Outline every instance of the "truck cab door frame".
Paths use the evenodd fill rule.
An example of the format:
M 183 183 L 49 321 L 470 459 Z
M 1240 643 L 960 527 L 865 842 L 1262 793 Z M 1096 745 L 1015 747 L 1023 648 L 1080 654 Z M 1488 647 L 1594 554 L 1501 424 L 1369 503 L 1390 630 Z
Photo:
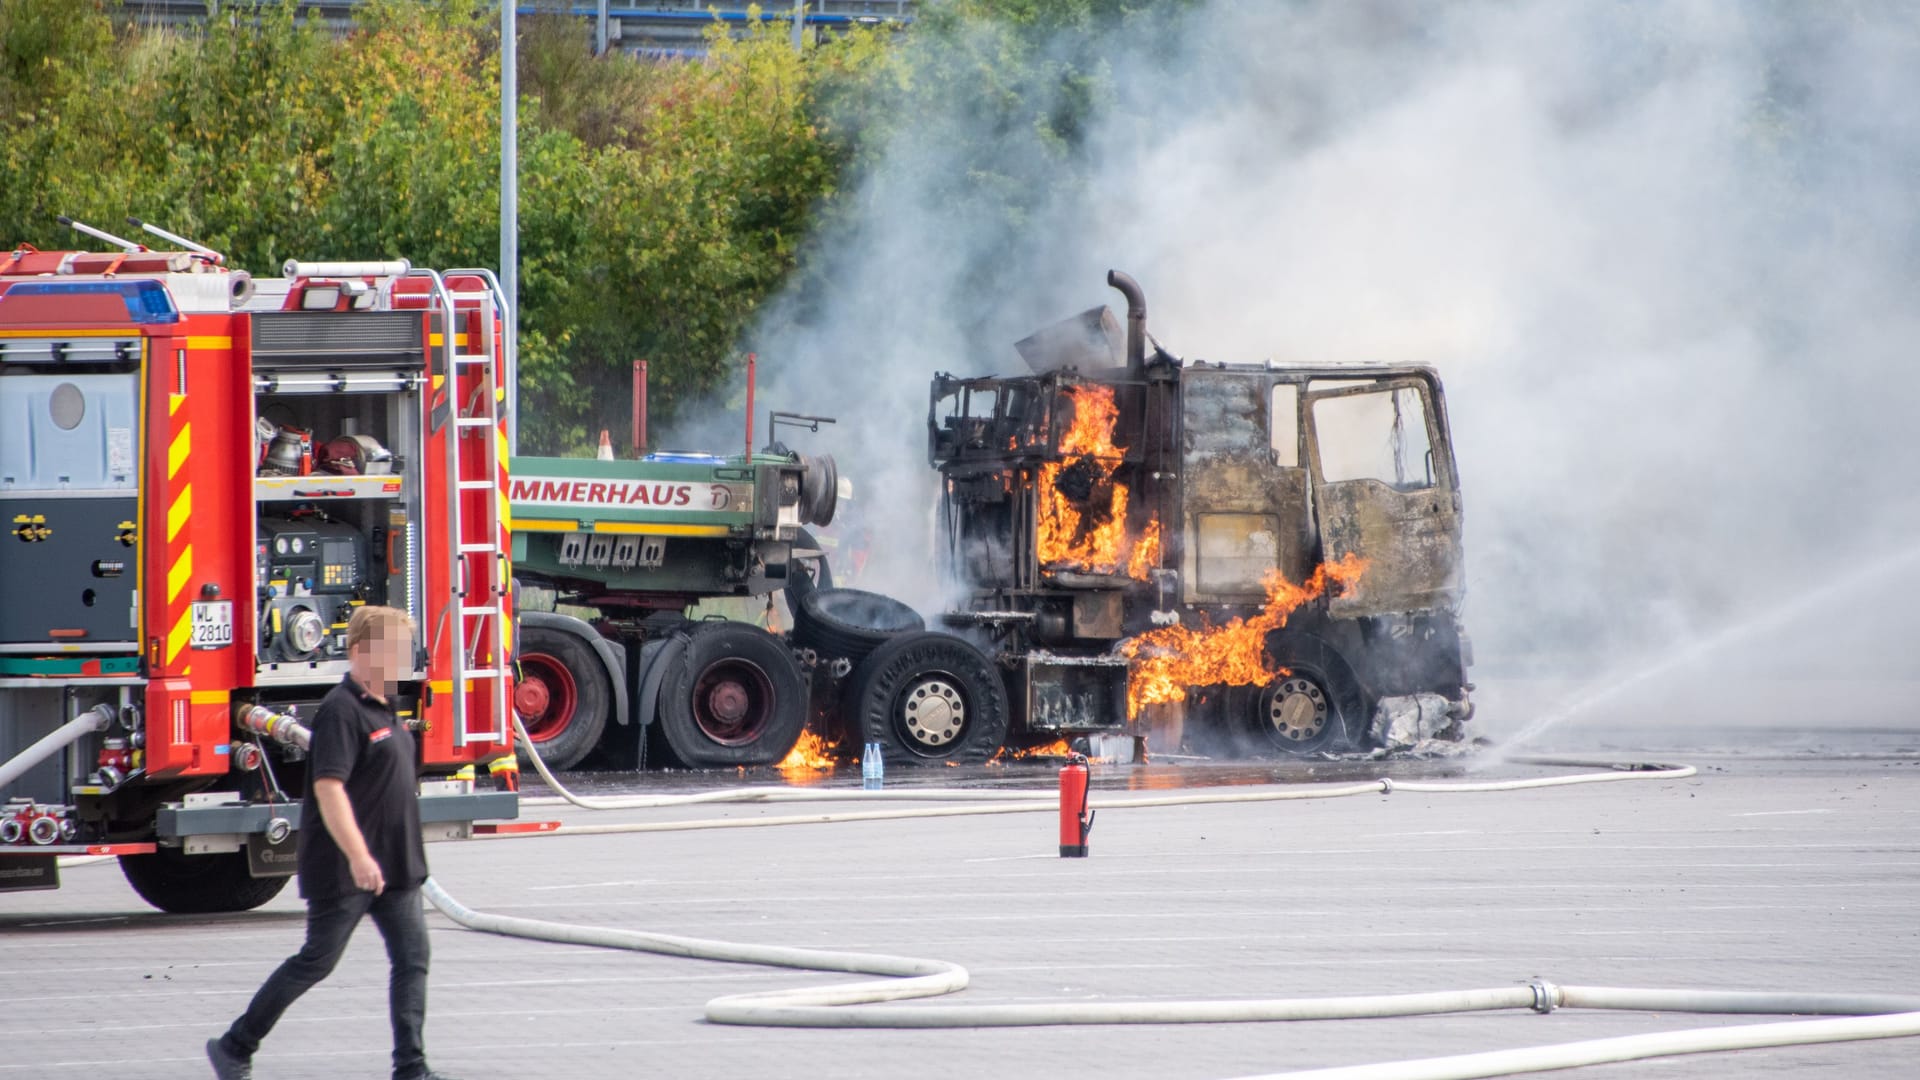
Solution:
M 1356 587 L 1329 599 L 1328 613 L 1337 619 L 1457 609 L 1461 594 L 1462 543 L 1461 506 L 1455 464 L 1438 390 L 1431 379 L 1410 375 L 1308 391 L 1301 398 L 1302 423 L 1314 496 L 1314 511 L 1323 560 L 1331 562 L 1353 555 L 1370 561 Z M 1410 463 L 1406 458 L 1409 432 L 1405 393 L 1415 395 L 1426 450 Z M 1364 398 L 1384 396 L 1392 409 L 1390 425 L 1378 426 L 1388 413 L 1366 416 Z M 1379 475 L 1382 460 L 1391 462 L 1393 476 Z M 1410 464 L 1422 470 L 1415 480 L 1405 469 Z M 1388 436 L 1385 448 L 1368 439 Z

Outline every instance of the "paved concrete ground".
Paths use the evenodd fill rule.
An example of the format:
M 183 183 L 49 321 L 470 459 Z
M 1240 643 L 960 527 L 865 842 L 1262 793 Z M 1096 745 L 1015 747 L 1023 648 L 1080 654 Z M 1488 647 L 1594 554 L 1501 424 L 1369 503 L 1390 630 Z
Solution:
M 1502 986 L 1537 975 L 1574 984 L 1892 992 L 1920 991 L 1920 758 L 1802 759 L 1747 753 L 1702 756 L 1695 779 L 1492 794 L 1370 796 L 1327 801 L 1115 811 L 1101 815 L 1089 860 L 1058 860 L 1052 817 L 1033 815 L 471 842 L 429 850 L 438 879 L 470 906 L 513 915 L 733 939 L 949 958 L 972 971 L 966 1002 L 1036 1002 L 1320 995 Z M 511 940 L 463 931 L 435 913 L 430 1045 L 437 1067 L 471 1078 L 733 1077 L 944 1078 L 1056 1076 L 1218 1078 L 1752 1020 L 1643 1014 L 1527 1013 L 1266 1025 L 882 1032 L 745 1029 L 704 1024 L 700 1006 L 716 995 L 837 978 Z M 301 937 L 301 907 L 291 890 L 257 913 L 170 918 L 145 909 L 109 863 L 68 869 L 63 891 L 0 897 L 0 1078 L 205 1076 L 199 1050 Z M 364 927 L 335 976 L 297 1005 L 256 1061 L 261 1078 L 385 1076 L 384 957 L 372 927 Z M 1909 1076 L 1920 1042 L 1899 1040 L 1610 1066 L 1604 1076 Z M 598 822 L 788 814 L 780 807 L 592 813 L 541 806 L 539 816 Z M 1188 781 L 1261 779 L 1255 773 L 1199 767 Z

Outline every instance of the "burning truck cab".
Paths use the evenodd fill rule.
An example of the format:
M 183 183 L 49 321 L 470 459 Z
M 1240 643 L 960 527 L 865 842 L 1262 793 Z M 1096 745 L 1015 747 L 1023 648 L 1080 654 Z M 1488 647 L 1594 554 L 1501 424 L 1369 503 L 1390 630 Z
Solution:
M 1245 754 L 1349 751 L 1460 737 L 1470 713 L 1469 645 L 1461 627 L 1461 501 L 1442 388 L 1436 372 L 1421 366 L 1312 366 L 1187 362 L 1148 342 L 1144 294 L 1130 276 L 1114 271 L 1107 280 L 1129 301 L 1125 332 L 1108 308 L 1095 308 L 1017 343 L 1031 374 L 986 378 L 935 377 L 928 416 L 929 460 L 943 477 L 938 559 L 964 598 L 943 620 L 995 656 L 1007 683 L 1011 742 L 1042 743 L 1077 734 L 1144 736 L 1162 747 Z

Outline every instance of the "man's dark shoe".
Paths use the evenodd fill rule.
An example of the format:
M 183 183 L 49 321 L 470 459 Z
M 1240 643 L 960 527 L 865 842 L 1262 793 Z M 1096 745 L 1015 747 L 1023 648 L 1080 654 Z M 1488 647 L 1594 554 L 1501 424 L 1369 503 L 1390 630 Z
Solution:
M 456 1079 L 440 1072 L 430 1070 L 427 1072 L 416 1076 L 411 1080 L 454 1080 Z
M 232 1055 L 225 1050 L 220 1038 L 209 1039 L 206 1045 L 206 1052 L 213 1069 L 216 1080 L 253 1080 L 250 1060 Z

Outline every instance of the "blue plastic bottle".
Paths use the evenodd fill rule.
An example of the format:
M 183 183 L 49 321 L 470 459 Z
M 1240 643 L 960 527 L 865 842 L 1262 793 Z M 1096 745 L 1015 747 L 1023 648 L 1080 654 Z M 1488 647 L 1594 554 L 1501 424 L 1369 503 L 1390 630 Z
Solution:
M 866 743 L 862 759 L 863 788 L 867 790 L 879 790 L 883 787 L 884 775 L 884 765 L 881 743 L 871 741 Z

